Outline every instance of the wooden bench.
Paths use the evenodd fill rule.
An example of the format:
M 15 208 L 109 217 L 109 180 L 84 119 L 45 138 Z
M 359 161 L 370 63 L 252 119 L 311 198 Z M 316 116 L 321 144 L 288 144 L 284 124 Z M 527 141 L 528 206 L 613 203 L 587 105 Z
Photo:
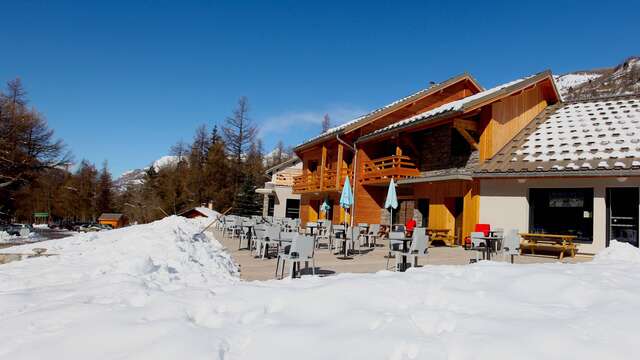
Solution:
M 562 260 L 566 251 L 570 252 L 571 257 L 575 257 L 576 251 L 576 246 L 573 241 L 577 237 L 572 235 L 542 234 L 520 233 L 522 239 L 520 245 L 520 252 L 522 255 L 525 250 L 529 250 L 534 256 L 536 251 L 540 251 L 559 252 L 559 259 Z
M 452 229 L 450 229 L 427 228 L 426 231 L 430 241 L 440 241 L 444 242 L 448 246 L 455 246 L 455 241 L 454 237 L 450 235 Z

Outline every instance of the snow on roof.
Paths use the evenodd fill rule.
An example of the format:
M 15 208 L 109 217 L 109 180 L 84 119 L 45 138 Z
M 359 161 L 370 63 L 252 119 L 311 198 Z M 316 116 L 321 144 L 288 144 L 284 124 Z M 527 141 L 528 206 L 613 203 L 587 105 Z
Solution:
M 466 77 L 472 80 L 478 87 L 482 88 L 469 74 L 465 73 L 465 74 L 458 75 L 448 79 L 443 82 L 418 91 L 405 97 L 399 99 L 386 105 L 354 119 L 338 126 L 329 129 L 325 132 L 314 137 L 310 138 L 297 146 L 298 147 L 314 141 L 339 132 L 359 122 L 371 117 L 397 105 L 429 93 L 439 88 L 444 87 L 457 82 Z
M 614 97 L 566 103 L 556 106 L 541 114 L 495 156 L 481 167 L 481 171 L 490 172 L 545 171 L 561 170 L 565 171 L 582 170 L 621 170 L 640 169 L 640 95 Z
M 420 121 L 429 119 L 442 114 L 455 112 L 463 110 L 465 106 L 471 103 L 491 96 L 502 90 L 515 85 L 544 73 L 540 73 L 512 81 L 461 99 L 447 103 L 428 111 L 415 115 L 411 117 L 394 123 L 364 136 L 363 139 L 370 138 L 397 128 L 406 126 Z
M 199 212 L 209 218 L 215 218 L 220 215 L 219 214 L 219 213 L 213 210 L 203 206 L 198 206 L 200 207 L 196 207 L 193 209 Z
M 119 213 L 102 213 L 98 219 L 99 220 L 118 220 L 124 216 L 123 214 Z

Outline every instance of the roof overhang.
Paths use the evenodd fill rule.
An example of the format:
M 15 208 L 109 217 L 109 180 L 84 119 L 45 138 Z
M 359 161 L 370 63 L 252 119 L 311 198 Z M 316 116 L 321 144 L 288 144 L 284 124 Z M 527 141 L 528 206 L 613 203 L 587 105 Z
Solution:
M 472 175 L 460 174 L 450 174 L 448 175 L 439 175 L 423 177 L 417 177 L 399 180 L 397 183 L 398 185 L 426 183 L 438 182 L 458 180 L 467 181 L 472 181 L 473 179 Z
M 434 94 L 448 87 L 463 81 L 468 81 L 480 92 L 485 90 L 473 76 L 466 72 L 448 79 L 443 82 L 426 89 L 421 90 L 397 102 L 375 110 L 365 115 L 358 121 L 337 131 L 322 135 L 297 146 L 293 149 L 296 152 L 302 151 L 308 148 L 343 134 L 349 133 L 378 119 L 402 108 L 409 104 L 420 100 L 426 97 Z
M 477 179 L 502 178 L 551 178 L 584 177 L 636 177 L 640 176 L 640 169 L 609 169 L 607 170 L 572 170 L 568 171 L 562 170 L 557 170 L 530 172 L 531 171 L 515 172 L 474 172 L 473 177 Z
M 440 113 L 402 125 L 385 130 L 372 133 L 359 138 L 356 143 L 366 142 L 380 137 L 403 131 L 408 129 L 420 127 L 443 120 L 460 116 L 466 115 L 486 105 L 490 104 L 503 98 L 520 92 L 544 80 L 550 79 L 557 101 L 561 100 L 550 70 L 546 70 L 516 83 L 496 91 L 463 104 L 459 109 L 453 110 L 444 110 Z

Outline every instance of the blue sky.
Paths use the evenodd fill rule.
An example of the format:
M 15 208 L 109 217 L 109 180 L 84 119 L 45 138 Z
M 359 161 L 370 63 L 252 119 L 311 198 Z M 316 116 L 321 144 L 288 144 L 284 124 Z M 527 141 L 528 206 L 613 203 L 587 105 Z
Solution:
M 0 0 L 0 82 L 20 76 L 26 86 L 31 100 L 73 152 L 77 160 L 85 158 L 98 164 L 107 159 L 115 176 L 128 169 L 142 167 L 165 154 L 179 140 L 190 141 L 198 124 L 219 124 L 231 113 L 240 95 L 249 97 L 252 119 L 260 128 L 266 151 L 280 139 L 292 146 L 319 132 L 322 115 L 328 112 L 335 125 L 381 105 L 467 70 L 487 87 L 549 68 L 556 73 L 615 65 L 628 56 L 640 54 L 639 1 L 530 2 L 508 1 L 485 4 L 468 1 L 365 2 L 239 1 L 220 2 L 206 1 L 10 1 Z

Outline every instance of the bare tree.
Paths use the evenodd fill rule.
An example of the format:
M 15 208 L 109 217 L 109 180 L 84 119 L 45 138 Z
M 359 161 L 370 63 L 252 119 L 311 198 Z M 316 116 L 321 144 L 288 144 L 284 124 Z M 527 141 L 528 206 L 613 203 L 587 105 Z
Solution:
M 330 118 L 328 114 L 325 114 L 322 121 L 322 133 L 326 133 L 331 127 L 331 123 Z
M 257 128 L 253 125 L 251 120 L 248 116 L 249 106 L 247 97 L 241 97 L 238 102 L 238 104 L 232 115 L 225 120 L 225 126 L 222 127 L 225 142 L 228 153 L 234 158 L 236 164 L 241 164 L 243 156 L 254 142 L 257 132 Z

